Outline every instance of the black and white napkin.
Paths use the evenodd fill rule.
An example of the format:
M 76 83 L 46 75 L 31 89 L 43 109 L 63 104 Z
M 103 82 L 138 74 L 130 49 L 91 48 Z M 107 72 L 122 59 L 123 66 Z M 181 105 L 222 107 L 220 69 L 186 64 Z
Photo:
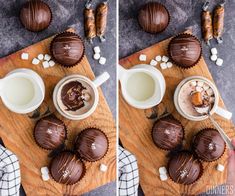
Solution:
M 137 196 L 138 194 L 139 179 L 139 175 L 137 161 L 134 155 L 129 152 L 121 147 L 119 145 L 119 196 Z
M 0 144 L 0 196 L 19 196 L 20 190 L 21 179 L 19 162 L 17 156 L 7 149 L 5 148 Z

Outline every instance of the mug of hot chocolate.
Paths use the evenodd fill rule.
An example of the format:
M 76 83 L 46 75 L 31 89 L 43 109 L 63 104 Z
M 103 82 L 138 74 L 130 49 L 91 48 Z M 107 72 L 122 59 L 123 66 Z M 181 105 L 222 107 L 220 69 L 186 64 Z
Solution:
M 210 115 L 215 113 L 227 119 L 231 119 L 232 113 L 218 106 L 219 102 L 219 94 L 217 89 L 215 85 L 211 81 L 204 77 L 200 76 L 193 76 L 186 78 L 180 82 L 175 91 L 174 96 L 174 103 L 177 110 L 181 115 L 187 119 L 194 121 L 201 121 L 207 119 L 209 114 Z
M 55 107 L 60 114 L 66 118 L 72 120 L 81 120 L 91 115 L 95 110 L 98 104 L 99 98 L 98 87 L 108 80 L 110 76 L 107 72 L 105 72 L 99 76 L 93 81 L 86 77 L 81 75 L 76 74 L 65 77 L 57 83 L 53 93 L 53 100 Z

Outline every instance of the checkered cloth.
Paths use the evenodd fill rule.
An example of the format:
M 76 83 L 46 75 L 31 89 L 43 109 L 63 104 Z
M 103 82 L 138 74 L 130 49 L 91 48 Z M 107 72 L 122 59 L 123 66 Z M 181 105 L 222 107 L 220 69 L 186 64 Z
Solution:
M 5 148 L 0 144 L 0 196 L 19 196 L 19 192 L 21 182 L 20 171 L 19 162 L 17 157 L 10 151 Z
M 119 146 L 119 196 L 137 196 L 138 194 L 139 179 L 139 175 L 137 161 L 134 155 L 131 154 L 131 153 Z

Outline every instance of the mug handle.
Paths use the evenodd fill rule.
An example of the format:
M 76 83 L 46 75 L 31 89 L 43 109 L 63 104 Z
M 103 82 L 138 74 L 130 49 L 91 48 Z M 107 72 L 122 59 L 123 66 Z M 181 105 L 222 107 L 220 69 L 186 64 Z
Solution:
M 120 81 L 122 77 L 126 74 L 127 70 L 128 69 L 126 69 L 122 66 L 119 64 L 118 67 L 118 78 Z
M 93 80 L 93 82 L 96 88 L 98 88 L 100 86 L 110 78 L 110 76 L 108 72 L 104 72 L 104 73 L 100 75 Z
M 232 113 L 220 107 L 217 107 L 216 111 L 215 112 L 215 113 L 224 118 L 230 120 L 232 117 Z

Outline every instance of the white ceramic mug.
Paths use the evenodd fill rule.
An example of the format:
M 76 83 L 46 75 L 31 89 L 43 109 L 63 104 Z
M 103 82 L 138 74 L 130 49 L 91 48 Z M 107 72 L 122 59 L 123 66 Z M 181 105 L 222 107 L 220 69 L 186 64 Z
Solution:
M 29 113 L 35 110 L 40 106 L 44 99 L 45 95 L 45 88 L 44 83 L 42 79 L 37 73 L 30 69 L 26 69 L 22 68 L 23 69 L 16 69 L 7 74 L 5 77 L 0 80 L 0 95 L 3 103 L 7 108 L 13 112 L 23 114 Z
M 142 65 L 137 65 L 128 70 L 123 68 L 120 64 L 118 70 L 118 71 L 120 83 L 121 83 L 121 89 L 123 97 L 129 105 L 139 109 L 147 109 L 157 105 L 161 102 L 164 96 L 166 88 L 165 80 L 164 77 L 161 72 L 157 69 L 149 65 L 141 64 Z M 136 74 L 146 74 L 146 76 L 152 78 L 154 89 L 150 96 L 144 100 L 138 100 L 131 96 L 129 92 L 128 85 L 129 80 L 131 77 L 135 77 Z
M 84 119 L 88 117 L 94 112 L 97 107 L 99 101 L 99 97 L 98 88 L 100 86 L 110 78 L 110 75 L 106 72 L 104 72 L 104 73 L 94 79 L 93 81 L 86 77 L 81 75 L 75 74 L 67 76 L 60 80 L 57 84 L 54 89 L 53 96 L 53 102 L 57 111 L 63 116 L 68 119 L 73 120 L 80 120 Z M 79 81 L 84 82 L 89 85 L 89 86 L 92 90 L 91 95 L 92 93 L 92 100 L 93 98 L 92 104 L 88 111 L 87 111 L 84 113 L 77 115 L 79 114 L 72 114 L 62 109 L 60 105 L 60 97 L 61 91 L 63 86 L 72 81 Z
M 181 109 L 179 103 L 179 94 L 182 87 L 183 86 L 193 80 L 201 81 L 209 85 L 212 90 L 213 90 L 215 98 L 214 104 L 210 112 L 211 115 L 215 113 L 224 118 L 229 120 L 232 116 L 232 113 L 218 106 L 219 102 L 219 95 L 218 90 L 214 84 L 208 79 L 204 77 L 200 76 L 192 76 L 186 78 L 179 83 L 175 91 L 174 96 L 174 104 L 178 112 L 184 117 L 189 120 L 196 121 L 200 121 L 204 120 L 208 118 L 208 115 L 197 116 L 193 116 L 188 114 Z

